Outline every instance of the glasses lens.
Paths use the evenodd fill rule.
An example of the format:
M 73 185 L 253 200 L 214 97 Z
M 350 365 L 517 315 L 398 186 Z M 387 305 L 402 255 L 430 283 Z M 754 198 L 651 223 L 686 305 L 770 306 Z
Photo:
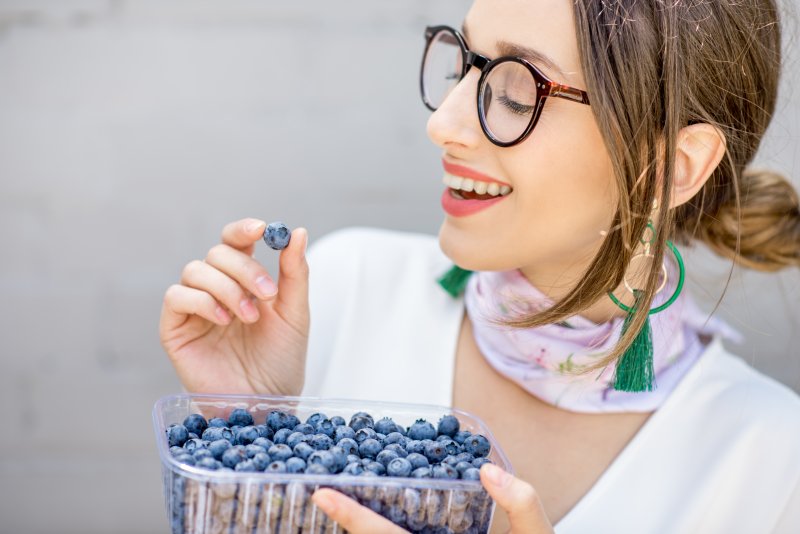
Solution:
M 422 91 L 428 105 L 435 109 L 439 107 L 452 89 L 456 86 L 461 78 L 463 67 L 463 53 L 458 40 L 454 34 L 446 30 L 441 30 L 432 39 L 423 60 L 422 77 Z
M 537 103 L 537 90 L 536 81 L 530 71 L 522 64 L 515 61 L 504 61 L 494 65 L 487 74 L 481 89 L 479 110 L 490 133 L 497 141 L 510 143 L 522 136 L 532 120 Z

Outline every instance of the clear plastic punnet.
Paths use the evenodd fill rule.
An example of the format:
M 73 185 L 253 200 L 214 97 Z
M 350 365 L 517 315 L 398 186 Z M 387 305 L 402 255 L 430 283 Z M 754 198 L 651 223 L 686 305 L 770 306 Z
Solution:
M 486 436 L 491 446 L 488 458 L 495 464 L 511 473 L 509 461 L 486 426 L 478 417 L 466 412 L 441 406 L 299 397 L 219 395 L 184 395 L 163 396 L 153 407 L 153 421 L 162 469 L 167 514 L 172 534 L 248 533 L 338 533 L 346 531 L 313 505 L 310 497 L 316 489 L 326 487 L 340 491 L 411 532 L 488 533 L 496 505 L 478 481 L 458 479 L 371 477 L 337 474 L 324 475 L 206 470 L 177 461 L 170 452 L 166 435 L 169 425 L 182 423 L 189 414 L 198 413 L 209 419 L 216 417 L 226 418 L 236 408 L 248 410 L 256 424 L 263 423 L 270 412 L 280 411 L 295 415 L 302 421 L 314 413 L 323 412 L 328 418 L 339 416 L 348 421 L 357 412 L 368 412 L 376 420 L 386 416 L 406 428 L 420 418 L 435 424 L 444 415 L 453 414 L 459 421 L 461 429 Z

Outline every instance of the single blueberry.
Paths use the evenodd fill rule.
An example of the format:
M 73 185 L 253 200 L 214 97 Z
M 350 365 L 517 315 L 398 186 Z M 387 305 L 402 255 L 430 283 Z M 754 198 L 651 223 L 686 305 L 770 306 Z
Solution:
M 467 438 L 471 437 L 471 432 L 464 430 L 457 432 L 453 437 L 454 441 L 458 443 L 463 445 Z
M 289 422 L 289 416 L 287 413 L 279 411 L 272 411 L 267 415 L 265 423 L 268 427 L 274 432 L 287 427 Z M 288 428 L 294 428 L 294 425 Z
M 274 432 L 265 424 L 260 424 L 255 426 L 258 432 L 259 437 L 269 439 L 273 438 Z
M 367 458 L 374 459 L 377 455 L 382 449 L 380 442 L 374 439 L 368 438 L 363 441 L 359 446 L 359 453 L 363 458 Z
M 371 461 L 365 465 L 364 468 L 365 471 L 370 471 L 374 473 L 379 476 L 382 476 L 386 474 L 386 470 L 385 466 L 381 463 L 376 461 Z
M 301 473 L 305 471 L 307 463 L 301 458 L 293 457 L 288 459 L 285 463 L 287 472 L 292 473 Z
M 293 432 L 300 432 L 304 434 L 311 435 L 315 434 L 315 427 L 307 423 L 300 423 L 293 428 Z
M 186 453 L 179 455 L 175 456 L 175 460 L 181 463 L 190 465 L 194 466 L 196 463 L 196 461 L 192 455 L 188 453 Z
M 363 428 L 372 428 L 374 425 L 372 418 L 366 416 L 360 415 L 356 415 L 351 418 L 349 425 L 353 430 L 357 432 Z
M 232 411 L 228 419 L 228 424 L 231 426 L 252 426 L 254 423 L 252 415 L 245 409 L 237 408 Z
M 406 452 L 413 453 L 424 454 L 424 444 L 419 440 L 408 440 L 405 445 Z
M 306 420 L 306 424 L 310 425 L 314 429 L 318 423 L 323 420 L 328 418 L 325 414 L 320 412 L 318 412 L 310 415 Z
M 183 446 L 184 449 L 190 452 L 192 452 L 198 449 L 203 449 L 208 448 L 209 442 L 205 440 L 194 438 L 196 439 L 190 439 L 185 442 Z
M 349 438 L 343 438 L 337 442 L 337 446 L 342 448 L 347 455 L 354 454 L 358 454 L 358 450 L 359 446 L 357 442 L 353 439 Z
M 334 468 L 335 463 L 335 459 L 333 455 L 327 450 L 319 450 L 314 452 L 308 457 L 307 462 L 308 465 L 316 464 L 320 464 L 324 466 L 329 472 Z
M 252 460 L 244 460 L 235 465 L 234 470 L 244 472 L 256 472 L 257 470 L 256 466 Z
M 385 417 L 376 422 L 374 428 L 376 432 L 382 433 L 387 435 L 395 430 L 395 422 L 391 418 Z
M 188 439 L 198 439 L 201 437 L 196 434 L 192 432 L 189 432 L 188 435 Z
M 395 458 L 387 465 L 386 469 L 389 476 L 400 477 L 408 477 L 411 473 L 413 469 L 412 464 L 405 458 Z
M 246 426 L 241 428 L 235 437 L 235 444 L 242 445 L 247 445 L 252 444 L 255 440 L 259 438 L 258 432 L 254 426 Z
M 260 452 L 251 458 L 254 466 L 255 466 L 257 471 L 264 471 L 271 462 L 270 456 L 265 452 Z
M 447 452 L 445 447 L 441 443 L 437 442 L 431 442 L 426 445 L 424 454 L 431 463 L 436 463 L 440 462 L 447 456 Z
M 346 438 L 355 439 L 355 431 L 351 427 L 347 426 L 337 426 L 333 435 L 334 440 L 338 442 L 342 439 Z
M 272 473 L 283 473 L 287 472 L 286 462 L 282 461 L 272 461 L 267 467 L 265 471 Z
M 323 475 L 330 474 L 330 472 L 324 465 L 317 463 L 312 463 L 307 465 L 305 472 L 306 474 L 315 475 Z
M 480 480 L 480 472 L 478 468 L 471 467 L 459 472 L 462 479 L 467 480 Z
M 396 452 L 388 450 L 382 450 L 376 457 L 376 461 L 386 466 L 393 460 L 399 458 L 399 456 Z
M 264 232 L 263 237 L 266 244 L 275 250 L 281 250 L 287 247 L 291 238 L 291 232 L 287 226 L 281 222 L 277 221 L 268 224 Z
M 490 444 L 487 438 L 478 434 L 476 434 L 469 437 L 464 443 L 465 452 L 468 452 L 472 454 L 476 457 L 484 457 L 488 455 L 490 450 Z
M 458 461 L 455 455 L 447 455 L 442 461 L 441 459 L 441 463 L 445 463 L 454 467 L 458 462 Z
M 320 421 L 316 424 L 315 429 L 316 433 L 326 435 L 330 437 L 334 437 L 335 427 L 329 419 L 325 419 Z
M 432 478 L 431 467 L 420 467 L 413 470 L 410 477 L 417 478 Z
M 475 469 L 473 465 L 469 462 L 467 462 L 461 461 L 463 462 L 458 462 L 454 467 L 459 473 L 463 473 L 465 470 L 470 469 Z
M 208 427 L 221 428 L 227 428 L 228 424 L 226 420 L 222 418 L 213 418 L 208 421 Z
M 293 448 L 299 443 L 303 441 L 307 441 L 310 439 L 308 435 L 301 432 L 295 431 L 287 437 L 286 441 L 286 445 Z
M 414 469 L 422 467 L 427 467 L 430 465 L 428 459 L 423 454 L 415 453 L 410 453 L 406 458 L 411 464 Z
M 252 459 L 256 454 L 261 453 L 265 453 L 268 451 L 264 447 L 252 444 L 245 446 L 245 453 L 248 459 Z
M 459 479 L 459 474 L 457 470 L 451 466 L 447 464 L 441 464 L 435 466 L 431 469 L 432 473 L 432 477 L 436 479 Z
M 202 415 L 198 414 L 191 414 L 185 418 L 183 424 L 191 434 L 192 432 L 200 437 L 207 427 L 208 429 L 208 423 Z
M 262 447 L 266 450 L 267 450 L 274 445 L 274 441 L 273 443 L 270 439 L 260 437 L 255 440 L 254 440 L 252 444 L 258 446 Z
M 225 427 L 214 427 L 212 426 L 205 430 L 202 435 L 202 439 L 211 442 L 219 440 L 224 439 L 232 443 L 234 437 L 233 433 L 229 428 Z
M 355 434 L 355 441 L 360 444 L 366 439 L 376 439 L 376 433 L 373 429 L 368 427 L 363 428 L 358 430 Z
M 457 462 L 465 461 L 470 463 L 474 460 L 474 456 L 471 454 L 467 452 L 461 452 L 455 456 Z
M 239 463 L 246 459 L 245 451 L 236 447 L 232 447 L 224 451 L 221 458 L 222 463 L 225 467 L 234 468 Z
M 293 452 L 291 448 L 284 444 L 275 444 L 267 451 L 269 455 L 273 460 L 282 461 L 282 462 L 293 456 Z
M 198 463 L 202 458 L 213 458 L 212 453 L 206 448 L 199 448 L 194 450 L 192 455 Z
M 188 430 L 182 425 L 175 425 L 168 427 L 167 432 L 168 442 L 170 447 L 175 446 L 183 446 L 185 442 L 189 439 L 188 434 Z
M 440 420 L 438 424 L 437 430 L 438 434 L 442 435 L 446 435 L 452 438 L 460 429 L 460 424 L 458 420 L 455 416 L 451 415 L 444 415 Z
M 330 471 L 337 473 L 341 471 L 347 464 L 347 454 L 343 448 L 338 446 L 333 446 L 328 450 L 334 458 L 334 468 Z
M 343 469 L 342 474 L 355 475 L 359 475 L 363 472 L 363 468 L 361 464 L 357 462 L 352 462 L 347 464 L 345 468 Z
M 346 464 L 354 463 L 360 463 L 361 459 L 357 454 L 348 454 L 346 458 Z
M 288 437 L 293 431 L 287 428 L 282 428 L 275 432 L 274 437 L 273 435 L 272 441 L 277 444 L 285 444 Z
M 293 452 L 294 456 L 298 457 L 304 460 L 306 460 L 315 450 L 311 445 L 306 442 L 300 442 L 294 447 Z
M 394 431 L 386 435 L 383 441 L 384 445 L 388 445 L 390 444 L 397 443 L 404 447 L 408 439 L 398 432 Z
M 179 446 L 170 446 L 169 450 L 172 456 L 175 456 L 179 454 L 184 454 L 187 452 L 186 451 L 183 447 Z
M 430 423 L 423 419 L 419 419 L 409 427 L 408 434 L 407 434 L 410 439 L 418 440 L 431 439 L 431 440 L 435 439 L 437 435 L 436 428 Z
M 333 440 L 328 436 L 324 434 L 315 434 L 311 439 L 309 443 L 314 449 L 319 450 L 326 450 L 333 446 Z
M 331 422 L 333 423 L 335 427 L 346 426 L 346 422 L 344 418 L 340 416 L 334 416 L 330 418 Z
M 395 443 L 384 446 L 384 450 L 392 451 L 396 453 L 400 457 L 405 457 L 409 454 L 401 444 Z
M 210 457 L 206 458 L 202 458 L 197 461 L 196 466 L 202 468 L 210 470 L 217 470 L 220 464 L 214 459 Z
M 208 450 L 212 454 L 213 458 L 217 460 L 221 460 L 223 455 L 225 451 L 231 448 L 231 444 L 228 440 L 224 439 L 220 439 L 214 441 L 209 444 Z
M 481 458 L 476 458 L 472 461 L 472 465 L 477 468 L 479 468 L 483 465 L 487 463 L 493 463 L 489 458 L 483 457 L 479 457 Z

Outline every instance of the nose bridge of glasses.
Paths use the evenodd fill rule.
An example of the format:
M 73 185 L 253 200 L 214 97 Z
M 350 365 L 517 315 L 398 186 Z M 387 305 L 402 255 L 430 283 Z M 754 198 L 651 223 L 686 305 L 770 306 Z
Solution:
M 478 71 L 482 72 L 490 60 L 487 58 L 471 51 L 467 51 L 465 59 L 465 66 L 464 75 L 469 71 L 470 67 L 476 67 Z

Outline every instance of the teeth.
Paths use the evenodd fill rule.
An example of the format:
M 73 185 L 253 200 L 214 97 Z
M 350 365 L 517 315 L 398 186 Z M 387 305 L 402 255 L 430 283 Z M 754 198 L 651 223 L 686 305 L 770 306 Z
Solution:
M 493 196 L 505 196 L 511 192 L 511 187 L 507 185 L 501 185 L 497 183 L 484 182 L 452 175 L 445 173 L 442 182 L 447 186 L 453 189 L 468 192 L 474 191 L 478 194 L 489 194 Z

